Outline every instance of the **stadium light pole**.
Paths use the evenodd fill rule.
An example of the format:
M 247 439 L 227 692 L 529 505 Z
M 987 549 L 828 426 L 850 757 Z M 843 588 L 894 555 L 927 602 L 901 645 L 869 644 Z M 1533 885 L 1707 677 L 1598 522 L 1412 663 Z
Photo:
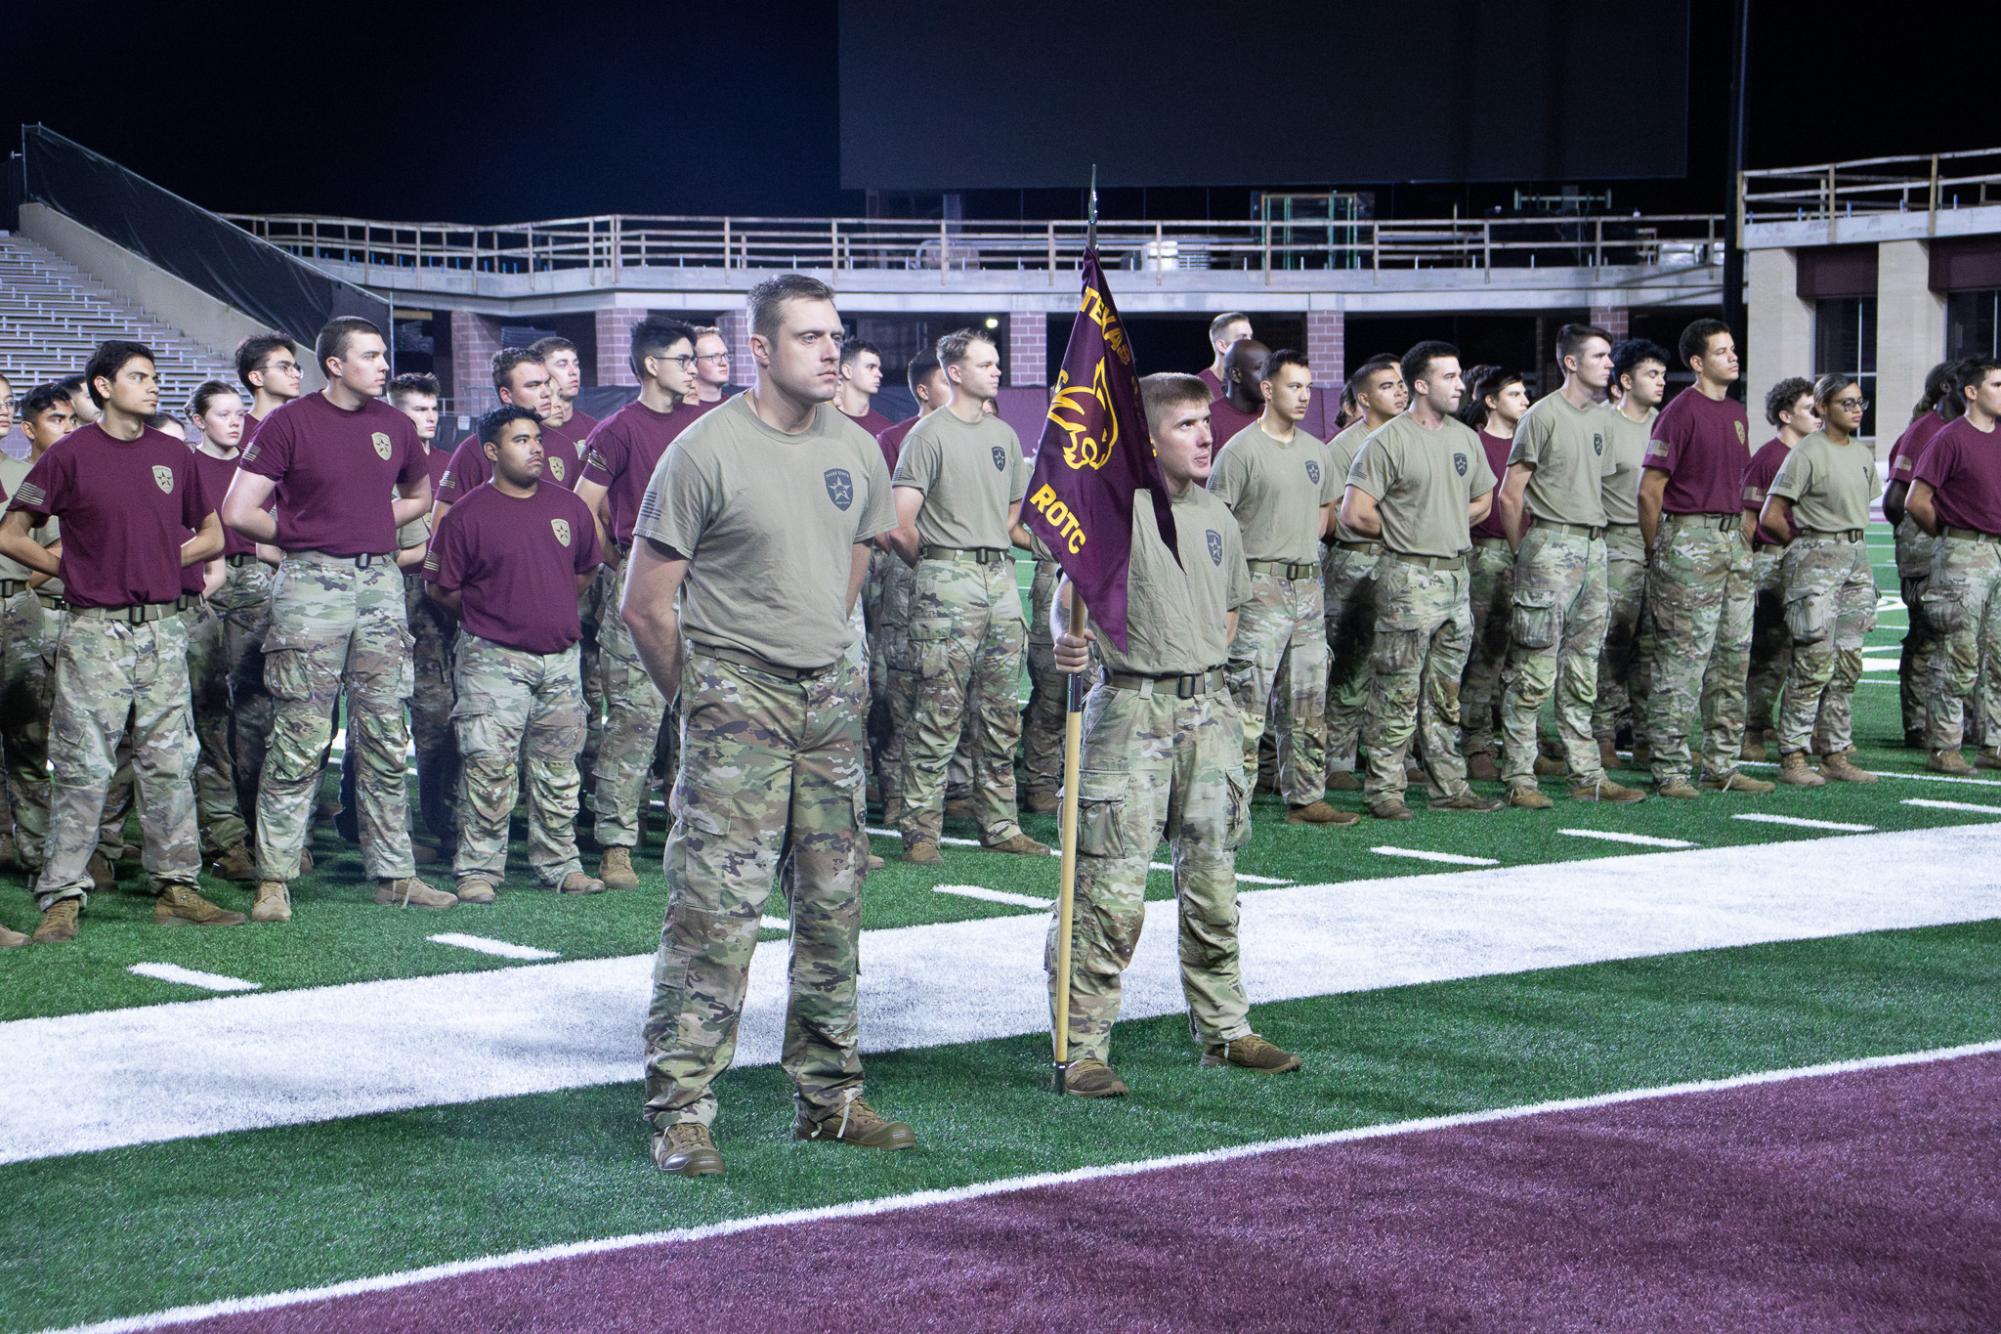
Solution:
M 1728 150 L 1725 241 L 1722 303 L 1724 321 L 1729 324 L 1742 345 L 1747 339 L 1744 294 L 1745 271 L 1742 235 L 1744 220 L 1742 175 L 1744 168 L 1747 111 L 1746 76 L 1750 18 L 1750 0 L 1733 0 L 1730 99 L 1732 122 Z

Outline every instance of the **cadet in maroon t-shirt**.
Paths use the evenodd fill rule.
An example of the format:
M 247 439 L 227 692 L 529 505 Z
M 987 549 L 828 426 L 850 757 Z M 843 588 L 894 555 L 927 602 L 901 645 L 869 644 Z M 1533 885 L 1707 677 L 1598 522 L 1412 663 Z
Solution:
M 223 533 L 186 444 L 146 425 L 159 406 L 154 357 L 143 344 L 109 340 L 93 356 L 83 378 L 102 419 L 69 435 L 42 454 L 16 489 L 0 527 L 0 554 L 34 571 L 62 578 L 69 611 L 56 650 L 48 758 L 53 771 L 47 856 L 33 888 L 43 915 L 34 937 L 45 944 L 71 939 L 93 883 L 88 868 L 128 718 L 144 843 L 143 861 L 156 891 L 155 922 L 234 926 L 243 916 L 223 911 L 195 892 L 201 864 L 192 787 L 186 778 L 194 766 L 185 620 L 175 614 L 184 571 L 220 553 Z M 51 517 L 63 525 L 60 556 L 36 542 L 30 527 Z
M 1649 558 L 1648 595 L 1656 626 L 1653 690 L 1651 771 L 1662 797 L 1694 799 L 1691 737 L 1701 731 L 1705 786 L 1721 791 L 1769 792 L 1773 785 L 1738 772 L 1745 725 L 1747 676 L 1753 611 L 1752 559 L 1742 517 L 1744 475 L 1750 461 L 1748 417 L 1743 405 L 1727 396 L 1740 371 L 1733 333 L 1721 320 L 1691 322 L 1679 339 L 1679 356 L 1699 380 L 1672 400 L 1656 419 L 1639 486 L 1637 511 Z
M 894 424 L 884 415 L 872 408 L 872 400 L 880 391 L 883 374 L 881 353 L 873 343 L 851 338 L 842 345 L 839 369 L 841 383 L 834 405 L 859 425 L 872 437 L 877 437 Z
M 290 921 L 289 882 L 297 877 L 337 697 L 345 686 L 348 748 L 358 748 L 357 802 L 362 853 L 380 905 L 450 908 L 457 900 L 416 880 L 408 821 L 405 764 L 408 735 L 404 707 L 411 667 L 403 581 L 395 560 L 399 528 L 429 512 L 432 496 L 425 452 L 410 417 L 381 400 L 389 379 L 386 343 L 374 324 L 344 316 L 322 328 L 315 349 L 329 384 L 273 412 L 248 448 L 223 506 L 223 519 L 244 536 L 283 548 L 265 647 L 265 682 L 277 705 L 257 806 L 259 881 L 254 921 Z M 275 522 L 264 507 L 274 495 L 279 506 Z
M 586 505 L 573 494 L 541 479 L 546 461 L 540 428 L 532 412 L 506 406 L 482 419 L 480 433 L 493 478 L 464 497 L 439 526 L 424 565 L 432 599 L 458 612 L 463 629 L 455 669 L 459 705 L 454 715 L 463 767 L 462 829 L 454 867 L 460 900 L 491 903 L 504 870 L 509 817 L 520 785 L 516 759 L 526 738 L 530 863 L 543 887 L 569 893 L 601 891 L 606 885 L 583 874 L 574 837 L 581 785 L 576 760 L 584 739 L 583 699 L 579 674 L 577 597 L 602 562 L 594 524 Z
M 637 888 L 630 858 L 639 836 L 647 774 L 654 761 L 667 705 L 643 665 L 620 614 L 623 552 L 629 546 L 641 502 L 657 465 L 677 436 L 708 409 L 695 403 L 694 329 L 678 321 L 652 316 L 633 329 L 629 362 L 640 387 L 639 398 L 603 420 L 589 439 L 584 476 L 575 491 L 600 524 L 600 541 L 609 544 L 597 587 L 601 608 L 598 673 L 606 714 L 594 775 L 593 804 L 596 837 L 605 850 L 599 873 L 609 889 Z
M 1776 741 L 1777 704 L 1794 648 L 1784 615 L 1785 588 L 1781 567 L 1786 543 L 1757 522 L 1768 492 L 1792 448 L 1820 426 L 1811 382 L 1798 376 L 1781 380 L 1767 393 L 1766 417 L 1780 433 L 1754 452 L 1743 476 L 1741 491 L 1743 522 L 1752 539 L 1753 624 L 1747 676 L 1747 719 L 1741 758 L 1763 762 L 1768 756 L 1767 740 Z

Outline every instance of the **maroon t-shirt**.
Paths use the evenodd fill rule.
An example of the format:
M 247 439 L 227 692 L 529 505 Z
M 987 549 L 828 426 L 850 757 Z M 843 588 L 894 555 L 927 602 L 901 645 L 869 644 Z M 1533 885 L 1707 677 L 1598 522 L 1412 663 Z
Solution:
M 80 428 L 48 449 L 25 476 L 7 508 L 56 518 L 61 524 L 60 574 L 67 602 L 79 608 L 113 608 L 174 602 L 185 592 L 181 548 L 214 509 L 189 449 L 183 441 L 148 427 L 135 441 L 119 441 L 95 424 Z
M 1215 451 L 1219 451 L 1237 434 L 1260 419 L 1262 410 L 1248 414 L 1239 411 L 1227 398 L 1217 397 L 1210 404 L 1213 445 Z
M 449 474 L 450 454 L 434 445 L 425 449 L 425 466 L 432 483 L 434 503 L 442 493 L 442 488 Z
M 892 478 L 894 475 L 902 445 L 907 436 L 922 418 L 917 415 L 895 424 L 878 433 L 876 438 Z
M 408 415 L 376 399 L 353 411 L 340 409 L 318 392 L 301 396 L 270 414 L 240 458 L 242 470 L 276 481 L 277 546 L 287 551 L 317 551 L 337 557 L 391 554 L 397 547 L 391 499 L 398 485 L 414 483 L 428 474 L 423 446 Z
M 1663 512 L 1678 514 L 1735 514 L 1741 509 L 1743 476 L 1750 459 L 1748 415 L 1743 405 L 1732 399 L 1712 400 L 1692 386 L 1676 396 L 1658 416 L 1643 465 L 1669 474 L 1663 501 Z
M 1947 424 L 1935 411 L 1927 411 L 1916 418 L 1894 442 L 1886 460 L 1890 483 L 1902 482 L 1908 485 L 1913 478 L 1917 463 L 1930 443 Z
M 485 454 L 484 444 L 475 433 L 459 443 L 451 453 L 443 481 L 438 484 L 438 498 L 448 505 L 455 505 L 473 490 L 491 480 L 494 467 Z M 543 437 L 545 466 L 544 479 L 573 492 L 583 473 L 583 467 L 575 452 L 574 444 L 551 428 L 543 427 Z
M 1781 438 L 1774 437 L 1754 453 L 1743 475 L 1742 490 L 1742 509 L 1756 516 L 1762 509 L 1768 492 L 1791 449 Z M 1755 544 L 1762 546 L 1778 544 L 1778 538 L 1760 524 L 1756 528 Z
M 716 404 L 684 404 L 667 413 L 655 411 L 636 399 L 601 422 L 589 439 L 583 476 L 606 489 L 614 539 L 622 548 L 630 546 L 637 513 L 657 463 L 677 436 Z
M 575 490 L 576 481 L 580 480 L 588 437 L 598 424 L 598 419 L 580 411 L 574 411 L 569 420 L 559 426 L 542 422 L 542 432 L 546 458 L 545 477 L 560 482 L 568 489 Z M 560 477 L 557 468 L 556 460 L 560 460 Z
M 1497 483 L 1494 492 L 1494 502 L 1486 518 L 1471 529 L 1471 538 L 1503 538 L 1507 535 L 1501 519 L 1498 497 L 1501 486 L 1505 481 L 1508 460 L 1512 444 L 1511 439 L 1494 436 L 1480 429 L 1477 434 Z
M 1929 483 L 1935 491 L 1934 503 L 1940 526 L 1967 529 L 2001 536 L 2001 428 L 1983 433 L 1964 416 L 1944 426 L 1932 439 L 1917 462 L 1912 481 Z M 64 537 L 69 532 L 65 519 Z
M 246 409 L 244 427 L 239 442 L 239 450 L 248 446 L 255 436 L 262 423 L 262 419 Z
M 241 454 L 228 458 L 218 458 L 190 445 L 190 452 L 203 481 L 204 493 L 213 506 L 219 507 L 239 466 Z M 254 554 L 255 545 L 251 540 L 224 525 L 223 557 Z M 201 591 L 198 580 L 193 592 Z M 201 569 L 198 565 L 187 568 L 197 571 Z
M 848 417 L 863 429 L 872 437 L 877 437 L 894 424 L 883 414 L 872 408 L 862 416 L 852 416 Z
M 1209 389 L 1213 398 L 1221 398 L 1224 393 L 1224 387 L 1218 375 L 1212 369 L 1206 368 L 1198 373 L 1198 377 Z
M 559 654 L 581 639 L 576 576 L 590 573 L 602 563 L 595 523 L 585 503 L 568 490 L 543 482 L 529 498 L 510 497 L 489 483 L 474 489 L 448 511 L 434 535 L 424 563 L 424 576 L 444 589 L 462 591 L 461 622 L 467 633 L 526 653 Z

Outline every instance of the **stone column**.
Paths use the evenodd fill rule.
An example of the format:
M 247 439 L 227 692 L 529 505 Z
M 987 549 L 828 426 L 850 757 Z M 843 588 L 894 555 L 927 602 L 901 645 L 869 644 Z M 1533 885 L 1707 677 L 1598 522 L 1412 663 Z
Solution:
M 1910 409 L 1922 394 L 1924 379 L 1931 367 L 1945 357 L 1945 297 L 1930 290 L 1929 247 L 1923 240 L 1887 241 L 1878 246 L 1878 309 L 1876 356 L 1875 418 L 1879 458 L 1907 423 Z
M 1763 401 L 1773 385 L 1787 376 L 1811 374 L 1814 367 L 1813 306 L 1798 297 L 1798 267 L 1796 251 L 1785 248 L 1762 248 L 1748 252 L 1746 270 L 1746 330 L 1737 331 L 1739 349 L 1744 358 L 1746 391 L 1744 400 L 1756 430 L 1762 430 Z

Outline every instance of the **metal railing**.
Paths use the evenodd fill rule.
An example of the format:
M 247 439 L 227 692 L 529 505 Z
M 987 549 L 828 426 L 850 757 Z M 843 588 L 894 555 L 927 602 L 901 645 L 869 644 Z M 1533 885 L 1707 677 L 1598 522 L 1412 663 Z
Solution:
M 2001 203 L 2001 148 L 1909 156 L 1885 157 L 1744 172 L 1740 182 L 1742 213 L 1746 223 L 1827 220 L 1870 214 L 1941 211 Z
M 935 272 L 941 277 L 971 271 L 1074 273 L 1085 244 L 1083 221 L 926 221 L 856 218 L 699 217 L 603 215 L 485 226 L 381 221 L 330 216 L 238 214 L 228 220 L 303 259 L 387 269 L 440 270 L 479 274 L 583 273 L 610 282 L 622 271 L 667 269 L 887 271 Z M 1619 266 L 1694 267 L 1718 261 L 1724 220 L 1715 214 L 1407 219 L 1322 223 L 1291 221 L 1200 221 L 1100 222 L 1097 244 L 1107 263 L 1154 274 L 1218 269 L 1271 275 L 1291 270 L 1406 271 L 1416 269 L 1484 270 Z

